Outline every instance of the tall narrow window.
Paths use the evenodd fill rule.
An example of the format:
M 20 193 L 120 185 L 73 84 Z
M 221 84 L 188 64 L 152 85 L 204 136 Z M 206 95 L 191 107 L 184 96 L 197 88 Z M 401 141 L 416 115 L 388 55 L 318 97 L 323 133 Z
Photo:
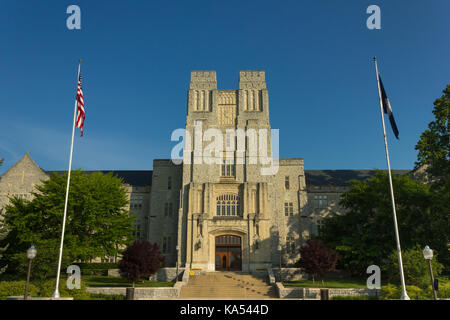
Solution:
M 168 178 L 168 190 L 171 190 L 172 186 L 172 178 L 170 175 Z
M 169 202 L 166 202 L 165 205 L 164 212 L 164 216 L 168 217 L 166 216 L 172 217 L 173 213 L 173 203 Z
M 233 160 L 231 158 L 230 160 L 226 160 L 224 164 L 221 165 L 221 176 L 224 177 L 235 177 L 235 165 Z
M 295 240 L 293 236 L 287 236 L 286 239 L 286 252 L 289 254 L 295 254 Z
M 285 189 L 288 190 L 289 190 L 290 186 L 289 181 L 289 176 L 285 176 Z
M 285 216 L 293 216 L 293 203 L 291 202 L 287 202 L 285 203 L 284 204 L 284 208 Z

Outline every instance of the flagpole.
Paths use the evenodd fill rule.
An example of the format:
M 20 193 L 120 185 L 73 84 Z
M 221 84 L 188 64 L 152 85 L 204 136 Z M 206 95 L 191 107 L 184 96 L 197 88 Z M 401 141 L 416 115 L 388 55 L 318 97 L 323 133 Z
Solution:
M 385 147 L 386 158 L 387 162 L 389 179 L 391 199 L 392 205 L 395 233 L 396 241 L 398 256 L 400 275 L 402 288 L 401 300 L 410 300 L 410 299 L 406 291 L 404 276 L 402 259 L 398 227 L 396 213 L 395 201 L 394 196 L 392 179 L 388 148 L 386 134 L 382 102 L 380 87 L 379 76 L 377 64 L 376 57 L 374 57 L 374 61 L 376 72 L 379 99 L 380 103 L 380 108 L 383 131 Z
M 74 112 L 73 123 L 70 152 L 69 163 L 68 176 L 67 181 L 65 201 L 62 230 L 59 254 L 58 266 L 56 278 L 56 285 L 55 290 L 51 298 L 60 298 L 59 287 L 59 283 L 60 273 L 62 258 L 63 247 L 65 227 L 67 211 L 68 198 L 70 182 L 71 171 L 72 159 L 74 139 L 75 128 L 77 108 L 77 103 L 78 101 L 76 97 L 75 101 Z M 77 79 L 77 88 L 80 75 L 81 59 L 80 58 L 79 63 Z

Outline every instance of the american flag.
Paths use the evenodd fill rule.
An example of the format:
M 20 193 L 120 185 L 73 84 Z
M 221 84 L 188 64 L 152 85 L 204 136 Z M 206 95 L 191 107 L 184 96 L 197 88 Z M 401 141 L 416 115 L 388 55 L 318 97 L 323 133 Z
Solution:
M 81 136 L 83 136 L 83 128 L 85 117 L 84 103 L 83 96 L 82 87 L 82 83 L 81 70 L 80 72 L 78 82 L 76 98 L 77 100 L 78 109 L 77 114 L 76 125 L 81 131 Z

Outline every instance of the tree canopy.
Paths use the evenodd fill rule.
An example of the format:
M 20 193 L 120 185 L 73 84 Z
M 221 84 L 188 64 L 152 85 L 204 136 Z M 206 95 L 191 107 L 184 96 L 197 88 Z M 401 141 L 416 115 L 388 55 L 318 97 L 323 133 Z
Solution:
M 158 271 L 164 261 L 164 258 L 161 254 L 159 247 L 157 243 L 152 244 L 144 240 L 136 240 L 131 246 L 127 247 L 119 264 L 120 270 L 124 276 L 132 281 L 134 286 L 135 281 L 146 278 Z
M 346 210 L 345 215 L 335 216 L 325 220 L 322 234 L 320 238 L 329 246 L 336 249 L 343 256 L 341 267 L 355 274 L 364 274 L 368 266 L 375 264 L 380 266 L 387 261 L 388 257 L 396 247 L 392 208 L 389 188 L 388 173 L 379 170 L 375 175 L 367 181 L 352 181 L 349 191 L 344 193 L 340 203 Z M 435 196 L 430 190 L 430 186 L 413 179 L 409 175 L 399 176 L 393 175 L 393 185 L 396 203 L 397 219 L 402 249 L 411 248 L 417 244 L 423 246 L 428 245 L 440 253 L 442 259 L 447 253 L 448 231 L 438 222 L 443 220 L 442 212 L 436 209 L 434 204 Z
M 3 222 L 3 215 L 2 217 L 3 211 L 4 210 L 0 209 L 0 241 L 1 241 L 6 238 L 7 234 L 7 232 Z M 9 245 L 7 244 L 3 247 L 0 246 L 0 261 L 3 255 L 2 253 L 6 251 L 6 250 Z M 7 266 L 1 266 L 0 264 L 0 274 L 2 273 L 6 270 Z M 1 166 L 3 162 L 3 158 L 1 159 L 0 160 L 0 166 Z
M 447 182 L 447 185 L 450 177 L 450 132 L 449 128 L 450 108 L 450 85 L 448 85 L 443 91 L 444 94 L 434 102 L 434 108 L 432 112 L 435 117 L 433 121 L 429 123 L 428 128 L 421 134 L 420 139 L 415 147 L 418 152 L 416 168 L 426 165 L 427 167 L 427 172 L 434 178 L 440 178 L 441 182 Z
M 77 260 L 86 261 L 95 257 L 114 256 L 119 253 L 120 247 L 128 244 L 133 241 L 132 234 L 134 230 L 132 226 L 133 218 L 125 208 L 128 202 L 125 190 L 121 187 L 122 181 L 110 173 L 105 175 L 99 172 L 86 174 L 79 170 L 71 172 L 71 176 L 64 244 L 64 254 L 63 259 L 70 262 Z M 59 242 L 61 234 L 67 178 L 66 174 L 54 174 L 40 185 L 36 186 L 37 192 L 33 193 L 34 199 L 30 201 L 15 197 L 10 199 L 10 205 L 6 206 L 5 223 L 9 233 L 6 239 L 11 245 L 5 257 L 14 263 L 17 268 L 23 259 L 26 249 L 33 244 L 38 251 L 36 259 L 43 259 L 48 262 L 57 261 Z
M 305 272 L 313 276 L 313 281 L 316 276 L 324 277 L 328 272 L 333 272 L 339 259 L 340 259 L 340 255 L 334 250 L 325 246 L 320 240 L 308 240 L 304 246 L 300 250 L 301 257 L 297 265 L 302 268 L 303 268 Z
M 415 148 L 418 152 L 416 166 L 416 170 L 424 166 L 431 182 L 431 190 L 433 194 L 433 206 L 435 212 L 441 212 L 436 217 L 434 224 L 441 231 L 434 236 L 438 237 L 442 237 L 449 243 L 450 217 L 450 132 L 449 128 L 450 112 L 450 85 L 447 85 L 441 97 L 435 100 L 433 110 L 434 120 L 429 123 L 428 128 L 422 134 Z M 448 249 L 445 253 L 441 251 L 441 259 L 447 269 L 450 273 L 450 255 Z

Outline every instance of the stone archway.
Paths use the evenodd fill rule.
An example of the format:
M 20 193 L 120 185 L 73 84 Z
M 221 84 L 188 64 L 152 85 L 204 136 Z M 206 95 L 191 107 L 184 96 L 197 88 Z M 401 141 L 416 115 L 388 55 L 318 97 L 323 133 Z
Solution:
M 215 271 L 242 271 L 242 237 L 235 235 L 227 234 L 225 235 L 220 235 L 215 237 Z

